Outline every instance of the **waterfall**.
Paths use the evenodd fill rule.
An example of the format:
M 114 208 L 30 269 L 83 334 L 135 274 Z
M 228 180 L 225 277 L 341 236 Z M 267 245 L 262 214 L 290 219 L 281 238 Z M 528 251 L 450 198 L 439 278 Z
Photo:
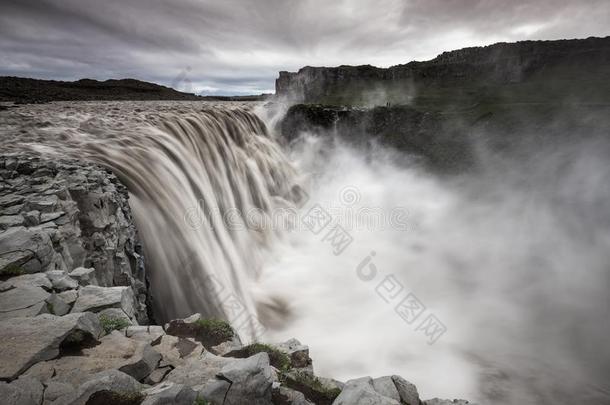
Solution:
M 207 106 L 203 108 L 178 109 L 156 115 L 135 113 L 136 119 L 116 120 L 118 113 L 100 118 L 99 114 L 70 116 L 62 120 L 63 128 L 56 141 L 48 138 L 42 144 L 29 144 L 33 148 L 43 152 L 82 158 L 99 163 L 112 170 L 127 187 L 130 193 L 130 203 L 144 247 L 155 319 L 161 322 L 199 312 L 205 317 L 229 320 L 243 339 L 256 339 L 264 329 L 258 317 L 252 290 L 260 269 L 260 256 L 273 236 L 273 228 L 251 226 L 253 216 L 265 222 L 277 206 L 286 207 L 295 199 L 294 186 L 295 171 L 260 119 L 247 108 L 238 106 L 222 107 Z

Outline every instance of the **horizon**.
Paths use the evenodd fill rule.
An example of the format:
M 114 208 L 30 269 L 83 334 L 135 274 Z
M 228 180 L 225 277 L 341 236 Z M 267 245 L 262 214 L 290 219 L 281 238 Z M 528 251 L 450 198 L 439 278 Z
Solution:
M 599 0 L 593 0 L 586 9 L 577 1 L 520 1 L 509 4 L 498 1 L 467 0 L 469 7 L 456 3 L 447 4 L 439 0 L 401 2 L 386 0 L 373 4 L 363 0 L 325 4 L 315 0 L 300 3 L 271 1 L 258 2 L 255 10 L 245 1 L 235 0 L 218 4 L 208 1 L 185 0 L 176 4 L 148 3 L 137 0 L 104 2 L 103 6 L 92 1 L 8 0 L 0 3 L 0 53 L 3 61 L 0 65 L 0 76 L 15 76 L 49 80 L 72 81 L 87 78 L 103 81 L 112 78 L 136 77 L 140 80 L 160 84 L 184 92 L 211 96 L 274 93 L 274 80 L 280 71 L 295 71 L 304 66 L 372 65 L 383 68 L 413 61 L 430 60 L 443 52 L 470 47 L 531 40 L 553 40 L 609 36 L 607 22 L 610 17 L 610 3 Z

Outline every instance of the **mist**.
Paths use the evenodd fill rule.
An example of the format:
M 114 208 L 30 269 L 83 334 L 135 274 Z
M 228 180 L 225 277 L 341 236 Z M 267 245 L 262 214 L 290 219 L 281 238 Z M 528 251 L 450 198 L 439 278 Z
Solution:
M 364 150 L 329 134 L 303 133 L 290 146 L 290 157 L 308 185 L 309 200 L 299 213 L 305 223 L 312 207 L 321 206 L 333 218 L 328 227 L 317 234 L 303 226 L 285 234 L 267 256 L 259 286 L 263 294 L 288 301 L 291 315 L 285 323 L 269 331 L 271 341 L 281 341 L 296 335 L 310 346 L 316 373 L 343 380 L 367 375 L 401 374 L 418 386 L 422 397 L 464 397 L 480 403 L 528 404 L 551 403 L 609 403 L 607 379 L 610 350 L 605 342 L 610 328 L 604 321 L 610 307 L 608 295 L 609 227 L 610 190 L 606 184 L 610 171 L 608 142 L 582 137 L 514 148 L 510 154 L 496 152 L 483 142 L 474 146 L 478 168 L 458 175 L 436 175 L 415 159 L 377 145 Z M 353 241 L 338 254 L 324 234 L 335 224 L 342 225 Z M 402 301 L 414 297 L 425 309 L 410 324 L 395 311 Z M 432 316 L 445 327 L 431 339 L 420 324 Z

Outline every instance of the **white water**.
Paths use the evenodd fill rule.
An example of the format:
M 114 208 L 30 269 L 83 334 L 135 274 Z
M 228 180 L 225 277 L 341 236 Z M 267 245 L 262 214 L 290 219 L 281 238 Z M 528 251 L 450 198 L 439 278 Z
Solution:
M 310 346 L 316 373 L 340 379 L 369 375 L 399 374 L 417 385 L 423 397 L 462 397 L 488 403 L 524 404 L 555 403 L 609 403 L 603 390 L 607 380 L 610 352 L 606 343 L 610 254 L 608 164 L 606 149 L 594 146 L 540 152 L 536 159 L 518 163 L 492 159 L 482 174 L 451 179 L 439 178 L 381 149 L 371 153 L 325 143 L 311 137 L 290 149 L 289 160 L 248 107 L 229 105 L 211 107 L 193 103 L 60 103 L 49 106 L 30 106 L 2 115 L 3 137 L 45 153 L 91 159 L 111 167 L 130 188 L 132 206 L 145 247 L 156 312 L 161 320 L 197 312 L 231 319 L 226 297 L 233 293 L 252 319 L 261 318 L 267 327 L 265 342 L 295 337 Z M 354 240 L 339 256 L 322 236 L 302 226 L 289 232 L 281 221 L 276 233 L 244 226 L 247 211 L 271 216 L 295 198 L 293 184 L 305 184 L 310 198 L 299 214 L 302 219 L 313 205 L 320 203 Z M 409 326 L 393 309 L 407 293 L 414 293 L 427 310 Z M 417 325 L 432 313 L 448 328 L 432 346 Z M 378 295 L 374 288 L 389 274 L 405 287 L 390 304 Z M 362 218 L 362 209 L 372 210 L 384 226 L 347 226 Z M 236 207 L 238 226 L 226 226 L 220 215 Z M 363 282 L 356 269 L 372 269 L 378 270 L 375 279 Z M 224 286 L 222 298 L 214 298 L 211 276 Z M 245 325 L 239 320 L 243 336 L 257 336 L 252 322 Z M 392 217 L 394 211 L 408 213 L 402 217 Z

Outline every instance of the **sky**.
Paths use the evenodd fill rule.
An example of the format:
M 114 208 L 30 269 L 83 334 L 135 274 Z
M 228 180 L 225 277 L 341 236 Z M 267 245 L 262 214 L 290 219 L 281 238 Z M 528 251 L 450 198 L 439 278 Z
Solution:
M 255 94 L 274 91 L 274 82 L 280 70 L 295 71 L 304 66 L 334 66 L 344 64 L 370 64 L 383 67 L 432 58 L 442 52 L 466 47 L 533 39 L 581 38 L 610 35 L 610 0 L 334 0 L 122 0 L 0 0 L 0 75 L 7 75 L 59 80 L 133 78 L 154 82 L 197 94 Z

